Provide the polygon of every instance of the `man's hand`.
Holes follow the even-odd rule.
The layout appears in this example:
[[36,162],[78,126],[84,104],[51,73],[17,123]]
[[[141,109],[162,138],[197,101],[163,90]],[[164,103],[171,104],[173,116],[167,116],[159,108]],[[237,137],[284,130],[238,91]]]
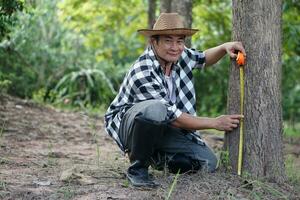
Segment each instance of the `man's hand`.
[[234,41],[236,42],[228,42],[223,44],[223,47],[227,54],[232,58],[236,58],[237,56],[237,51],[241,51],[244,55],[245,57],[246,55],[246,53],[244,48],[241,42]]
[[243,115],[222,115],[216,118],[215,119],[215,126],[214,128],[221,131],[231,131],[235,128],[237,128],[241,118],[243,118]]
[[246,56],[245,50],[241,42],[235,41],[233,42],[227,42],[221,45],[208,49],[204,52],[205,54],[205,66],[209,66],[214,64],[218,62],[226,53],[232,58],[236,58],[237,56],[237,51],[240,51]]

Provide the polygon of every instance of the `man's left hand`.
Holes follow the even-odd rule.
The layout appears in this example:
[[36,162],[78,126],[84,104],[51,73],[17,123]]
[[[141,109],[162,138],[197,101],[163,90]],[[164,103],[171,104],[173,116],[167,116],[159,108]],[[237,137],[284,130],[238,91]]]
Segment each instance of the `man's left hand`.
[[228,42],[223,44],[224,46],[224,48],[231,58],[236,58],[237,56],[237,51],[241,51],[244,55],[245,57],[246,55],[246,53],[244,48],[241,42],[235,41],[233,42]]

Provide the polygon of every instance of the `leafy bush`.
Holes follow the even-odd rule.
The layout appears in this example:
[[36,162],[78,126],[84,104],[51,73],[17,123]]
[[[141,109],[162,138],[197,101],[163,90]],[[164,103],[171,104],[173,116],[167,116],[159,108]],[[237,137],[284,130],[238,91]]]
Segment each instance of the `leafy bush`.
[[14,24],[16,21],[16,19],[13,14],[15,12],[23,9],[23,1],[19,0],[1,0],[0,3],[0,41],[8,34],[11,28]]
[[102,103],[110,102],[116,93],[111,83],[107,78],[103,71],[98,69],[78,69],[78,71],[73,71],[66,75],[62,77],[54,89],[54,91],[56,94],[56,102],[63,103],[73,102],[73,104],[85,107],[86,105],[91,104],[94,106],[98,105]]
[[[123,67],[120,65],[114,65],[111,61],[107,67],[107,62],[97,62],[97,58],[95,50],[88,49],[84,44],[84,38],[66,27],[58,20],[57,13],[56,1],[43,1],[37,2],[28,12],[20,12],[16,13],[17,23],[10,35],[10,40],[4,40],[0,45],[0,80],[1,86],[5,84],[7,92],[14,95],[31,98],[35,93],[35,98],[51,101],[56,103],[68,97],[73,105],[100,104],[108,104],[111,100],[115,90],[114,87],[118,88],[120,76],[118,73],[107,75],[108,70],[124,72],[117,69]],[[111,78],[112,82],[108,79]]]

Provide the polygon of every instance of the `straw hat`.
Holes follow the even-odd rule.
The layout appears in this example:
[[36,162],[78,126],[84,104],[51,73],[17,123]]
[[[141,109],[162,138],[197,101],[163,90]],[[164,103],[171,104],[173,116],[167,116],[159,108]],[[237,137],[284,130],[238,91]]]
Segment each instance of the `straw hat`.
[[142,29],[138,30],[138,32],[145,36],[149,37],[155,35],[180,35],[191,36],[196,33],[199,30],[197,29],[184,28],[184,24],[182,19],[180,15],[177,13],[161,13],[153,27],[153,29]]

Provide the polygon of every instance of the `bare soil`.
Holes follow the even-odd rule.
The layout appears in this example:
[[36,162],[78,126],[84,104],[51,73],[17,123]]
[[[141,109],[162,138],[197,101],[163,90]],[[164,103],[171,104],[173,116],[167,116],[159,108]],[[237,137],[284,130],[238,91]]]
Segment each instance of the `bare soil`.
[[[0,199],[166,199],[170,190],[176,176],[165,171],[161,172],[150,169],[150,172],[162,186],[155,189],[137,188],[131,187],[126,179],[125,172],[129,164],[127,158],[123,156],[115,143],[105,132],[103,126],[103,117],[89,116],[84,113],[63,111],[5,95],[0,95]],[[287,183],[280,185],[259,180],[232,175],[222,168],[215,173],[209,174],[201,171],[194,174],[184,174],[177,177],[169,199],[300,199],[300,187],[296,184]],[[296,161],[295,165],[300,170],[299,146],[300,140],[287,141],[286,154],[290,154]],[[206,136],[205,137],[209,144],[217,150],[222,146],[222,141],[218,141],[216,136]]]

